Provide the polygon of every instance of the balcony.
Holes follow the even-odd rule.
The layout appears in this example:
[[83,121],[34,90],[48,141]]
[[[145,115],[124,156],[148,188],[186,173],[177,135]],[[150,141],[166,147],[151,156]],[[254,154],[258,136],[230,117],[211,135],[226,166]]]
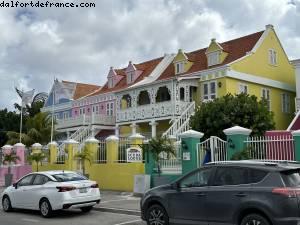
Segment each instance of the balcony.
[[189,102],[185,102],[181,101],[176,103],[172,101],[167,101],[163,102],[133,107],[124,109],[120,109],[117,113],[116,118],[116,122],[119,123],[134,121],[145,120],[159,118],[165,118],[167,119],[172,117],[173,116],[179,116],[185,109],[188,106]]
[[115,124],[115,116],[108,116],[100,114],[94,114],[90,115],[81,115],[76,117],[64,119],[60,119],[56,120],[56,123],[55,128],[59,130],[59,129],[63,129],[67,128],[83,126],[88,125],[95,125],[114,126]]

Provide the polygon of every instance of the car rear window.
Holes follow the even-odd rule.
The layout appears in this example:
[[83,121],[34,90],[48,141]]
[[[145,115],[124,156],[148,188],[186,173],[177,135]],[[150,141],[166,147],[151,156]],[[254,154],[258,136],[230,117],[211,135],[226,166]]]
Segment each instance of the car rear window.
[[288,170],[290,171],[285,171],[281,172],[282,177],[286,186],[289,187],[295,187],[300,186],[300,170]]
[[250,172],[249,177],[249,182],[252,183],[257,183],[263,180],[263,178],[269,173],[266,171],[255,169],[250,169],[249,174]]
[[51,175],[59,182],[65,182],[72,181],[87,180],[87,178],[81,175],[74,173],[63,173],[59,174]]

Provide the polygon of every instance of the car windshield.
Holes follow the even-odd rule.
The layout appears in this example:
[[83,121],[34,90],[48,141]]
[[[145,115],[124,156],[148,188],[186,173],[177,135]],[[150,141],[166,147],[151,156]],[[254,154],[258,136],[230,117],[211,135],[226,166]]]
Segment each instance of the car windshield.
[[59,174],[51,175],[59,182],[76,181],[83,180],[87,180],[87,178],[81,175],[74,173],[63,173]]
[[300,186],[300,172],[299,174],[300,170],[298,169],[296,170],[291,170],[282,172],[282,176],[284,181],[286,185],[286,186],[291,187],[296,187]]

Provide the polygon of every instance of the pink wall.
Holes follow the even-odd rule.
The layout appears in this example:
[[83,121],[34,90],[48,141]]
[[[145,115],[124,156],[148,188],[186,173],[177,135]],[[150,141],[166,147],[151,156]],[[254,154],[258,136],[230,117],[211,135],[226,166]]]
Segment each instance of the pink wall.
[[[11,170],[13,175],[13,182],[15,182],[22,177],[27,174],[32,172],[32,168],[31,165],[14,165],[16,166],[12,166]],[[5,174],[7,174],[7,172],[8,168],[3,166],[1,167],[0,168],[0,186],[4,186],[5,178]]]
[[[88,105],[83,107],[74,107],[72,110],[72,117],[75,117],[80,115],[80,108],[85,108],[85,114],[87,115],[91,115],[92,113],[92,106],[97,106],[98,104],[99,110],[99,114],[106,115],[107,102],[108,103],[114,102],[114,115],[115,113],[116,104],[114,100],[109,100],[111,101],[105,101],[100,103]],[[74,112],[77,111],[77,114]],[[89,112],[88,110],[89,108]]]

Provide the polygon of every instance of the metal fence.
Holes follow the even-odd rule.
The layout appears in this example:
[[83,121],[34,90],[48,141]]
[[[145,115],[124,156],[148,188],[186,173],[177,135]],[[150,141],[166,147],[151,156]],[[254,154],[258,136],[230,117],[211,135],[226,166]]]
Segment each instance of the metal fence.
[[197,151],[198,167],[209,161],[215,162],[219,162],[226,161],[227,159],[227,142],[215,136],[211,136],[210,138],[198,144],[197,149]]
[[181,141],[178,141],[174,143],[175,151],[175,155],[168,156],[166,153],[161,153],[160,155],[160,159],[159,163],[161,172],[164,174],[181,174],[182,172],[182,159],[181,154],[182,156],[181,149]]
[[280,160],[295,160],[295,156],[294,141],[293,137],[289,135],[280,135],[276,136],[268,136],[254,137],[250,137],[244,142],[247,148],[249,156],[253,159],[265,160],[270,161],[275,160],[273,161]]
[[128,138],[119,138],[118,154],[118,158],[117,162],[120,163],[126,163],[127,161],[127,155],[126,150],[131,146],[130,141],[130,139]]
[[96,154],[95,164],[96,163],[98,164],[107,163],[107,153],[106,144],[105,140],[100,140],[98,146]]

